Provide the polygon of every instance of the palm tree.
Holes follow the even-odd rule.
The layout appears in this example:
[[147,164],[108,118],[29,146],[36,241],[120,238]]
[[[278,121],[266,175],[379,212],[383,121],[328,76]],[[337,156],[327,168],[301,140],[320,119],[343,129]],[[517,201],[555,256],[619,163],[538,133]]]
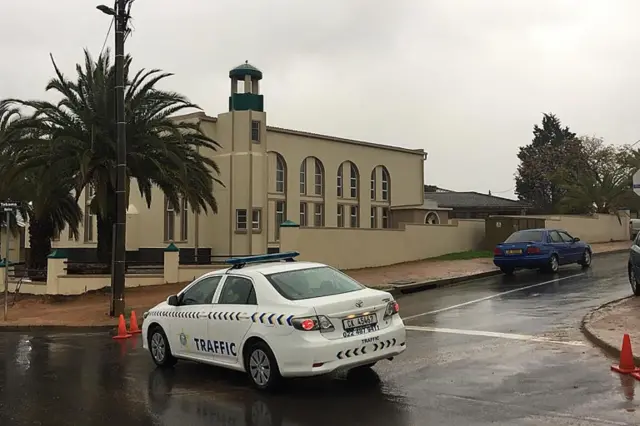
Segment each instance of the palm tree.
[[[56,104],[44,101],[30,101],[10,100],[9,103],[27,106],[35,111],[31,121],[32,130],[49,135],[49,139],[40,139],[36,146],[30,143],[28,148],[15,149],[22,152],[21,171],[44,165],[73,170],[76,200],[88,185],[96,192],[89,208],[97,215],[98,255],[100,262],[109,263],[111,259],[112,231],[116,216],[116,142],[115,67],[111,65],[109,50],[95,61],[85,49],[84,65],[76,64],[76,81],[66,78],[52,59],[56,77],[49,82],[46,89],[57,92],[63,98]],[[198,213],[212,211],[217,213],[217,204],[213,194],[214,182],[221,183],[215,176],[220,170],[212,159],[200,154],[200,148],[216,150],[219,146],[215,141],[205,136],[197,124],[177,121],[170,117],[184,109],[199,108],[182,95],[156,88],[157,83],[172,75],[156,69],[139,71],[130,79],[131,55],[125,59],[125,108],[127,120],[127,196],[131,179],[135,178],[137,186],[147,205],[151,204],[153,187],[158,186],[171,204],[179,209],[183,198],[192,210]]]
[[[40,276],[46,267],[47,257],[51,250],[51,239],[67,227],[75,237],[78,233],[78,228],[83,214],[71,192],[74,181],[72,171],[60,169],[60,163],[55,166],[49,164],[24,170],[20,166],[24,159],[28,159],[27,153],[34,148],[42,149],[47,146],[34,133],[29,131],[32,126],[31,120],[21,117],[18,109],[9,107],[7,103],[0,103],[0,174],[4,177],[0,182],[0,198],[19,202],[21,215],[28,218],[31,248],[28,265],[29,270]],[[11,222],[13,233],[17,234],[17,224],[15,220]],[[3,214],[2,221],[6,220]]]

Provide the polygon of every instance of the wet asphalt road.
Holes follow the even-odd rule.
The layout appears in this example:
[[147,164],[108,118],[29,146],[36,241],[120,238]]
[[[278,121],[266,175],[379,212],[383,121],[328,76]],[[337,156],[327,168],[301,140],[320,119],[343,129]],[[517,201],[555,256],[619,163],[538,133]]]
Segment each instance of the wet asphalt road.
[[183,361],[172,371],[155,370],[148,354],[141,349],[139,341],[115,342],[103,333],[53,335],[0,332],[0,425],[93,425],[166,425],[170,426],[225,425],[269,426],[294,425],[393,425],[640,425],[640,404],[630,395],[640,389],[640,383],[630,382],[609,371],[610,361],[586,341],[578,329],[581,318],[591,308],[612,299],[631,294],[626,277],[626,254],[599,256],[586,274],[578,267],[564,267],[556,277],[527,271],[510,278],[501,276],[400,297],[401,313],[410,328],[407,352],[392,362],[380,362],[372,373],[291,381],[278,395],[265,395],[252,390],[242,374]]

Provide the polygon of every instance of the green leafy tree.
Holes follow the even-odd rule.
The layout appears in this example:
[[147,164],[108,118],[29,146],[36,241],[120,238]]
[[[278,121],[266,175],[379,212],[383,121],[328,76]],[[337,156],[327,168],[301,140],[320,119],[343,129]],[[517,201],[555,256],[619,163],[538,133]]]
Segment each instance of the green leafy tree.
[[560,209],[560,203],[564,196],[564,190],[562,182],[558,180],[558,170],[572,168],[581,162],[582,151],[580,145],[580,141],[576,138],[576,134],[570,131],[569,127],[563,127],[559,119],[554,114],[543,114],[542,126],[535,125],[533,132],[534,137],[530,144],[520,148],[518,155],[520,161],[515,178],[516,182],[515,191],[520,200],[530,205],[536,211],[540,213],[557,213]]
[[[77,64],[75,81],[65,77],[52,58],[56,77],[48,83],[46,90],[56,92],[62,99],[58,102],[10,100],[11,102],[29,107],[35,111],[31,123],[33,132],[49,135],[48,139],[41,139],[36,148],[21,149],[21,169],[25,170],[46,165],[73,170],[76,199],[89,185],[96,191],[90,207],[97,216],[98,256],[101,263],[111,262],[112,232],[116,217],[116,139],[115,68],[111,63],[108,50],[95,61],[85,49],[84,64]],[[139,71],[131,77],[131,56],[125,57],[125,106],[127,126],[127,196],[131,179],[135,179],[139,191],[149,207],[152,200],[152,188],[159,187],[169,202],[178,208],[183,197],[194,212],[218,212],[214,192],[214,182],[222,183],[215,177],[219,171],[215,161],[199,152],[213,151],[220,147],[215,141],[205,136],[197,124],[173,120],[171,116],[186,109],[200,108],[178,93],[158,89],[155,85],[172,75],[156,69]]]
[[581,161],[580,167],[560,169],[557,176],[561,180],[564,193],[561,206],[563,212],[569,212],[578,211],[588,213],[618,214],[619,209],[625,207],[626,199],[630,186],[630,173],[628,167],[621,167],[620,161],[621,153],[619,149],[611,145],[605,145],[602,139],[595,137],[581,137],[581,144],[582,153],[579,157]]

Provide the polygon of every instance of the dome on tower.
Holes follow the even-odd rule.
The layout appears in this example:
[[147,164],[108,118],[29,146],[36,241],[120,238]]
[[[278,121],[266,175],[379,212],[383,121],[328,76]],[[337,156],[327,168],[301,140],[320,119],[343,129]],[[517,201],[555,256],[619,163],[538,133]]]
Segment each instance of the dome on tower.
[[263,75],[259,69],[245,61],[245,63],[238,66],[229,71],[229,77],[232,78],[244,79],[247,75],[253,78],[258,80],[262,79]]

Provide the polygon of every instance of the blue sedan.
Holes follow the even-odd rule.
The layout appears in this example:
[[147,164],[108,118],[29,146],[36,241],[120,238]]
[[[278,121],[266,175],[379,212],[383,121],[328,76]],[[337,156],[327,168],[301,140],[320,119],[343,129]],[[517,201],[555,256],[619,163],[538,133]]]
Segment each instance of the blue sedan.
[[494,250],[494,264],[506,274],[511,275],[517,269],[539,269],[551,272],[557,272],[560,265],[578,263],[584,268],[591,266],[592,252],[590,245],[570,235],[566,231],[558,229],[529,229],[515,232],[508,237],[503,243],[498,244]]

